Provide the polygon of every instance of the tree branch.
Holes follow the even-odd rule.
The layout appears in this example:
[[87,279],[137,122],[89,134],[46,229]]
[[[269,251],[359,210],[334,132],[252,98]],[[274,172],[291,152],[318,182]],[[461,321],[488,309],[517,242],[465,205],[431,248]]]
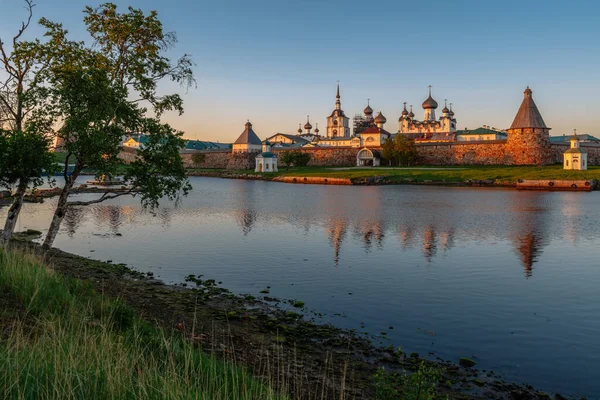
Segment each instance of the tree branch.
[[33,8],[35,5],[32,0],[25,0],[26,4],[26,9],[28,10],[29,14],[29,15],[26,22],[22,22],[22,26],[17,35],[13,37],[13,49],[17,49],[17,41],[28,27],[30,24],[33,14]]
[[100,198],[96,200],[86,201],[80,201],[68,202],[67,205],[70,206],[84,206],[101,203],[102,202],[108,200],[117,198],[123,196],[132,194],[134,191],[133,189],[129,189],[129,190],[111,195],[108,194],[112,192],[107,192],[103,194]]

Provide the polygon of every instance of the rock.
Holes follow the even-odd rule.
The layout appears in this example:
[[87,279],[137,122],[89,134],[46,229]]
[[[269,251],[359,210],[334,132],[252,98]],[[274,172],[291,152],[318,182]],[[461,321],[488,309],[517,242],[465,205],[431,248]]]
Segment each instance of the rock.
[[464,358],[462,358],[459,359],[459,365],[464,366],[462,367],[470,368],[477,364],[476,363],[476,362],[471,359],[462,357]]
[[12,196],[11,191],[5,190],[0,190],[0,198],[8,198]]

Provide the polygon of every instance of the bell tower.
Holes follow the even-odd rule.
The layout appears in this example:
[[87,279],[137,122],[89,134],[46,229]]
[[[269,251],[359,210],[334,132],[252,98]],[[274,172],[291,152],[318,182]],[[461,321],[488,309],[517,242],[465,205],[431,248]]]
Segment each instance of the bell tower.
[[327,122],[326,133],[327,138],[334,138],[339,137],[350,138],[350,133],[349,118],[345,114],[341,107],[341,100],[339,83],[338,81],[337,88],[337,92],[336,97],[335,108],[331,114],[331,115],[326,118]]

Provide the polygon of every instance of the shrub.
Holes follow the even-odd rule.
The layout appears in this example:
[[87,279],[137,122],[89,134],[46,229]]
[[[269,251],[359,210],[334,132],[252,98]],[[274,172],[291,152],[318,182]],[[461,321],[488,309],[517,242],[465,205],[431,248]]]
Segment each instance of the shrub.
[[191,157],[193,164],[197,167],[205,163],[206,157],[206,155],[202,153],[196,153],[191,156]]

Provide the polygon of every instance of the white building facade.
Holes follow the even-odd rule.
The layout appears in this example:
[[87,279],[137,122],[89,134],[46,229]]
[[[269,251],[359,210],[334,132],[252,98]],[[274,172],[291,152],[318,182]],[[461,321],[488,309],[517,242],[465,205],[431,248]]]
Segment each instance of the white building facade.
[[424,116],[422,122],[416,119],[412,109],[412,104],[408,112],[405,101],[401,117],[399,119],[399,127],[398,132],[405,134],[445,134],[449,136],[456,132],[457,123],[452,110],[452,105],[448,108],[446,101],[440,118],[436,120],[436,110],[439,104],[433,99],[430,85],[428,98],[423,102],[422,107],[424,111]]
[[564,162],[563,168],[566,170],[587,170],[587,151],[580,148],[580,142],[576,132],[570,141],[570,148],[563,154]]
[[255,160],[256,164],[255,168],[255,172],[278,172],[278,167],[277,162],[278,160],[276,155],[271,152],[271,145],[267,140],[262,147],[263,152],[257,156]]

